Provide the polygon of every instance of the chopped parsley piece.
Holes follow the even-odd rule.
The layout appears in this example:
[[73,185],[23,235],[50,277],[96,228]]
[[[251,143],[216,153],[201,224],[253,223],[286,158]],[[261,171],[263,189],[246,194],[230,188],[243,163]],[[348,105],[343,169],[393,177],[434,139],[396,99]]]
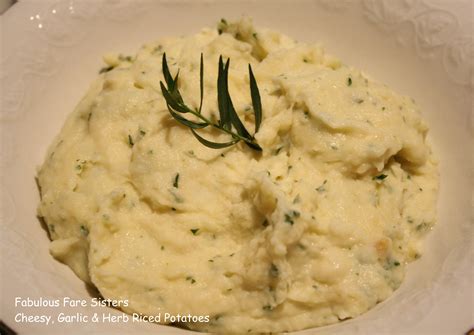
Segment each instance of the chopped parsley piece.
[[373,180],[381,180],[381,181],[388,177],[389,176],[385,174],[382,174],[378,175],[374,177],[373,176]]
[[99,74],[105,73],[110,71],[116,67],[112,65],[104,67],[99,70]]
[[265,305],[261,308],[266,311],[271,311],[273,309],[271,305]]
[[190,281],[191,283],[192,284],[193,284],[197,281],[191,276],[187,276],[189,277],[186,277],[186,281]]
[[262,226],[265,227],[267,227],[269,224],[268,220],[266,219],[262,222]]
[[130,146],[131,147],[135,146],[134,145],[134,142],[130,134],[128,136],[128,142]]
[[285,222],[291,225],[295,224],[294,223],[294,220],[300,216],[300,213],[298,211],[294,211],[294,210],[287,213],[286,212],[284,216],[285,218]]
[[271,277],[278,277],[279,273],[279,271],[276,265],[272,263],[270,269],[269,273]]
[[228,24],[226,20],[223,18],[222,17],[218,25],[218,29],[217,30],[219,35],[223,34],[224,28],[226,28]]
[[181,174],[177,173],[174,179],[173,185],[174,186],[172,187],[179,188],[179,179],[180,175]]
[[80,226],[80,231],[83,236],[88,236],[89,232],[89,230],[83,225]]
[[293,201],[293,204],[299,203],[301,200],[301,198],[299,194],[297,194]]
[[119,60],[122,61],[132,62],[133,60],[131,56],[125,56],[120,54],[118,57]]
[[275,156],[278,155],[283,148],[283,146],[281,146],[275,150],[274,153]]
[[347,79],[347,86],[351,86],[352,84],[352,79],[353,78],[349,77]]
[[190,229],[190,231],[191,231],[193,235],[197,235],[197,234],[199,230],[200,229]]
[[429,226],[429,224],[425,222],[422,222],[416,226],[416,230],[418,231],[422,231],[426,230]]
[[322,184],[317,188],[316,187],[316,191],[320,192],[321,193],[325,191],[326,191],[325,186],[327,182],[327,180],[324,180]]

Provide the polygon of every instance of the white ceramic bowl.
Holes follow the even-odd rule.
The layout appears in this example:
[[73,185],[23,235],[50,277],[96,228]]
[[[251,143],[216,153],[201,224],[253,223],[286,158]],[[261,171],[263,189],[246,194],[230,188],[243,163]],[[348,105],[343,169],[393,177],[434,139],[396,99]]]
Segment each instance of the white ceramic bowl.
[[253,17],[256,25],[272,28],[301,40],[319,42],[331,53],[399,91],[416,99],[431,128],[430,137],[440,162],[441,186],[438,223],[427,240],[424,257],[409,266],[405,282],[393,296],[361,317],[334,326],[304,331],[300,334],[332,333],[343,334],[461,334],[473,327],[472,244],[472,125],[471,121],[473,76],[472,1],[361,0],[265,1],[169,0],[151,1],[113,0],[105,1],[79,0],[52,1],[31,0],[18,2],[0,18],[2,35],[0,67],[1,89],[1,147],[0,156],[1,178],[1,320],[22,334],[151,333],[183,334],[185,330],[151,324],[116,322],[79,322],[50,324],[15,322],[18,313],[56,316],[61,312],[71,315],[101,313],[122,314],[114,309],[88,307],[34,308],[15,306],[15,297],[53,299],[65,297],[90,299],[90,295],[83,283],[65,266],[49,256],[47,235],[35,216],[39,198],[34,179],[36,168],[43,160],[47,147],[102,66],[101,55],[110,51],[132,53],[143,43],[162,36],[193,33],[205,26],[211,26],[222,17],[230,19],[246,14]]

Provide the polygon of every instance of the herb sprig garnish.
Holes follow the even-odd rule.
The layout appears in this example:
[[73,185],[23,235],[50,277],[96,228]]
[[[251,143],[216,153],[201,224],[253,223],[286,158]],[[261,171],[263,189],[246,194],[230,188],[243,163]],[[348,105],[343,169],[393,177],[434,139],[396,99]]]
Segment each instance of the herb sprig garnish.
[[[178,87],[179,70],[174,78],[170,75],[165,52],[162,59],[162,70],[166,84],[160,81],[160,85],[163,96],[165,98],[169,112],[174,119],[183,125],[188,127],[196,138],[204,145],[210,148],[219,149],[231,146],[242,140],[249,147],[257,151],[262,151],[262,149],[255,140],[254,136],[249,133],[235,111],[228,89],[228,74],[230,63],[230,59],[224,64],[222,56],[219,57],[217,86],[219,115],[220,119],[217,123],[210,120],[202,115],[204,73],[203,56],[201,53],[200,68],[200,103],[199,108],[194,110],[185,104]],[[258,87],[250,65],[249,65],[250,90],[255,119],[255,134],[259,130],[262,119],[262,106]],[[206,139],[197,133],[198,130],[209,126],[215,128],[231,136],[231,140],[227,142],[213,142]],[[199,122],[190,120],[180,115],[187,113],[192,114],[200,120]]]

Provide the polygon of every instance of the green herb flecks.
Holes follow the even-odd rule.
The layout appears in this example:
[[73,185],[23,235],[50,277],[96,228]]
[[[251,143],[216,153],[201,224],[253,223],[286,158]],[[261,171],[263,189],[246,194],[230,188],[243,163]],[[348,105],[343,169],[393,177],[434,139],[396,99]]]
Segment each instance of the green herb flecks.
[[179,181],[180,175],[178,172],[175,176],[173,183],[173,187],[178,188],[179,188]]
[[270,311],[274,308],[270,305],[265,305],[261,308],[265,311]]
[[326,191],[325,186],[327,182],[327,180],[324,180],[322,184],[318,187],[316,189],[317,192],[321,193],[325,191]]
[[112,65],[111,65],[109,66],[104,67],[99,70],[99,74],[105,73],[110,71],[114,69],[116,67]]
[[400,266],[401,264],[398,260],[390,259],[392,260],[387,260],[384,266],[384,269],[387,270],[392,270],[392,269]]
[[352,79],[353,78],[349,77],[347,79],[347,86],[351,86],[352,84]]
[[[230,58],[224,63],[221,55],[219,59],[218,69],[217,90],[219,115],[220,119],[217,123],[210,120],[202,115],[204,70],[203,57],[201,53],[200,70],[200,104],[199,109],[192,109],[185,104],[178,87],[178,81],[179,71],[173,79],[167,65],[166,54],[164,52],[162,62],[162,70],[166,84],[160,81],[160,85],[162,93],[166,101],[168,109],[172,117],[177,121],[190,129],[192,133],[200,143],[210,148],[219,149],[231,146],[243,140],[247,146],[257,151],[262,150],[255,140],[254,136],[249,133],[238,116],[234,108],[228,89],[228,75],[230,64]],[[258,132],[262,119],[262,108],[260,96],[257,84],[250,65],[249,66],[250,90],[255,120],[255,133]],[[199,135],[197,131],[207,127],[212,127],[221,131],[231,136],[229,142],[213,142],[206,139]],[[186,118],[181,114],[192,114],[201,121],[193,121]]]
[[423,232],[429,229],[430,228],[430,224],[426,222],[423,221],[415,227],[416,231],[421,232]]
[[132,137],[129,133],[128,138],[128,143],[130,147],[133,147],[134,146],[134,142]]
[[371,179],[375,180],[379,180],[382,181],[388,177],[389,176],[385,174],[381,174],[376,176],[375,176]]
[[301,198],[299,194],[297,194],[293,200],[293,204],[297,204],[298,203],[301,201]]
[[89,232],[88,228],[83,225],[80,226],[80,231],[83,236],[86,237],[88,236]]
[[293,225],[295,221],[295,219],[299,217],[300,215],[301,214],[297,211],[293,210],[286,213],[284,214],[284,218],[285,222],[291,225]]
[[219,35],[220,35],[226,30],[228,25],[227,21],[223,18],[222,17],[219,23],[218,22],[217,30]]
[[187,276],[189,277],[186,277],[186,281],[188,281],[192,284],[193,284],[197,281],[191,276]]
[[191,231],[193,235],[197,235],[199,231],[199,229],[197,228],[195,229],[190,229],[190,231]]
[[278,277],[279,273],[278,267],[274,264],[272,263],[269,271],[269,275],[272,277]]
[[133,62],[133,60],[132,56],[127,55],[123,55],[121,53],[118,57],[119,60],[123,62]]

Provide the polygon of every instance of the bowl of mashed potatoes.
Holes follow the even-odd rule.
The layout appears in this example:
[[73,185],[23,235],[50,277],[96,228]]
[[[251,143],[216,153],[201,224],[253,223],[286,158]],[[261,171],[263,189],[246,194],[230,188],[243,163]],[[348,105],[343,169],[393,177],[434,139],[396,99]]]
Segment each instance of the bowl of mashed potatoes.
[[[35,249],[42,261],[49,263],[47,283],[62,282],[54,294],[45,287],[34,294],[60,296],[60,302],[43,308],[67,310],[82,308],[80,317],[70,319],[70,325],[85,324],[92,330],[111,326],[126,330],[183,332],[187,330],[214,333],[269,333],[311,331],[327,325],[334,332],[401,330],[387,315],[403,311],[409,306],[406,329],[417,329],[417,319],[429,305],[440,300],[444,282],[468,282],[462,275],[445,277],[451,268],[466,269],[468,256],[459,257],[460,251],[449,252],[457,240],[463,246],[466,229],[463,219],[466,207],[458,213],[459,224],[447,229],[443,178],[454,173],[442,166],[450,156],[443,153],[446,146],[460,140],[451,134],[448,140],[439,132],[443,127],[454,134],[459,120],[447,125],[439,122],[448,97],[436,108],[426,100],[429,94],[411,97],[415,80],[424,83],[432,80],[410,76],[410,71],[419,66],[420,59],[408,61],[396,71],[386,70],[395,78],[389,86],[378,72],[386,58],[372,51],[375,73],[363,70],[363,61],[353,65],[320,44],[309,33],[303,42],[295,39],[283,26],[260,24],[258,16],[264,5],[255,5],[256,16],[221,17],[182,34],[158,32],[159,39],[142,39],[138,51],[104,54],[104,64],[75,108],[60,113],[68,118],[55,124],[55,136],[44,140],[36,174],[38,188],[37,213],[44,227],[42,249]],[[323,15],[348,15],[353,5],[341,3],[335,6],[323,1],[316,5]],[[109,306],[119,319],[106,318],[95,324],[85,317],[94,307],[102,312]],[[117,15],[110,19],[122,22],[128,15],[142,15],[149,4],[128,13],[117,4]],[[379,6],[369,1],[361,7],[374,21]],[[69,303],[75,294],[88,301],[83,305]],[[79,286],[69,289],[62,272]],[[464,149],[458,146],[449,154],[463,156]],[[449,191],[457,180],[451,178],[446,187]],[[60,38],[50,29],[48,38]],[[174,10],[162,3],[162,10]],[[456,171],[466,172],[465,164]],[[411,58],[399,50],[401,57]]]

